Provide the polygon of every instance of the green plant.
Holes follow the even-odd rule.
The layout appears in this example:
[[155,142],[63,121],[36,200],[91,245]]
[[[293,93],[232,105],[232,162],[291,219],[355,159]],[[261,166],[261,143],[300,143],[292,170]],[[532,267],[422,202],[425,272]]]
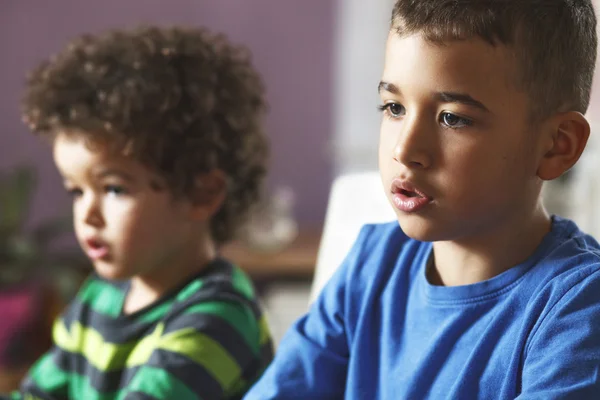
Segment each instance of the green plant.
[[25,226],[30,209],[32,199],[36,186],[36,176],[33,168],[26,166],[20,166],[8,172],[0,173],[0,288],[11,286],[24,282],[32,278],[49,277],[65,295],[71,294],[64,292],[70,290],[69,285],[75,285],[76,276],[81,274],[81,266],[85,264],[85,260],[79,252],[73,249],[65,250],[58,249],[56,245],[56,239],[60,239],[64,233],[71,231],[72,225],[70,217],[62,217],[44,221],[36,226],[29,228]]

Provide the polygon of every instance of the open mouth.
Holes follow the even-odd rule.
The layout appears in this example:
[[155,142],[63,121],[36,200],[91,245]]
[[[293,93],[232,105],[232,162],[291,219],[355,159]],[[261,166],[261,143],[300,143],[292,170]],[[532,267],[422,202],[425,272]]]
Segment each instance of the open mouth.
[[409,213],[417,212],[431,203],[434,200],[416,188],[411,182],[397,179],[392,184],[392,201],[398,210]]
[[88,246],[95,249],[100,248],[104,246],[100,241],[93,239],[91,239],[87,241]]
[[397,192],[404,196],[410,198],[422,198],[425,196],[423,196],[418,193],[414,191],[404,190],[406,189],[402,189]]
[[101,241],[96,239],[90,239],[86,241],[86,246],[87,248],[86,253],[90,259],[94,260],[106,258],[109,254],[109,250],[107,245]]

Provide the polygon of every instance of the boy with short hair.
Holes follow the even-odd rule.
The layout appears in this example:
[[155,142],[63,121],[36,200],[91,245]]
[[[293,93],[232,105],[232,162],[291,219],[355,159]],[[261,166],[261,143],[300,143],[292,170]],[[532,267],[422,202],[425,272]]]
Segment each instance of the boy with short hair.
[[231,239],[258,198],[266,167],[267,144],[262,125],[265,107],[263,86],[246,50],[229,44],[225,38],[202,29],[143,27],[132,30],[116,30],[97,35],[84,35],[71,42],[65,50],[39,65],[29,78],[24,103],[24,118],[32,130],[52,140],[54,160],[73,199],[74,224],[78,241],[96,269],[54,327],[54,347],[33,368],[15,398],[76,399],[239,399],[273,359],[270,335],[249,278],[241,270],[219,256],[219,246]]
[[364,226],[351,252],[305,317],[298,321],[283,340],[273,363],[245,399],[294,399],[595,399],[600,398],[600,245],[568,220],[547,214],[539,197],[543,181],[557,178],[575,164],[584,149],[591,128],[582,114],[587,110],[597,48],[596,19],[590,0],[516,0],[512,1],[432,0],[398,0],[394,7],[382,79],[379,86],[384,116],[381,126],[379,165],[383,183],[399,222]]

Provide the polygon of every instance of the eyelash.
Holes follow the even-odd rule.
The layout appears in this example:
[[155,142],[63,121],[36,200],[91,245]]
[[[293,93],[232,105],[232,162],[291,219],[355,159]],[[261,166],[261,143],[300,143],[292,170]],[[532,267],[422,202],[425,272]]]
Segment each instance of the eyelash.
[[392,113],[390,109],[391,106],[399,106],[403,108],[404,110],[404,108],[401,104],[397,103],[385,103],[387,104],[379,105],[378,107],[379,111],[383,112],[384,114],[390,118],[395,119],[393,118],[398,118],[399,116]]
[[71,189],[68,188],[66,189],[69,196],[74,197],[72,198],[78,197],[82,195],[82,191],[79,189],[75,188]]
[[[127,194],[127,192],[122,186],[116,185],[104,185],[103,189],[105,193],[111,193],[117,196],[119,196]],[[78,188],[66,188],[67,192],[72,198],[78,197],[82,195],[82,190]]]
[[[461,117],[455,114],[448,112],[441,112],[439,119],[440,123],[442,123],[445,128],[452,129],[459,129],[471,126],[473,125],[473,121],[467,118]],[[378,110],[384,113],[387,117],[391,119],[395,119],[399,118],[403,115],[397,115],[391,112],[390,109],[391,106],[400,106],[405,113],[404,107],[398,103],[386,103],[378,106]],[[446,123],[445,124],[443,120],[445,115],[449,115],[457,118],[463,125],[457,126],[453,126]]]
[[112,193],[118,196],[126,194],[127,192],[122,186],[116,185],[108,185],[104,186],[104,191],[108,193]]

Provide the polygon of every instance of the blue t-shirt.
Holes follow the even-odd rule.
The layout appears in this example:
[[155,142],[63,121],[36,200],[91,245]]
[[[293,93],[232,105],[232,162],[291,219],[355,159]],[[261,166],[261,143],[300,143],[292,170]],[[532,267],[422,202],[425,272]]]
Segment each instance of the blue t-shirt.
[[409,239],[395,223],[365,226],[348,256],[306,316],[297,321],[283,339],[274,361],[260,380],[246,396],[245,400],[292,399],[486,399],[600,399],[600,246],[593,238],[581,232],[573,222],[554,216],[551,231],[527,261],[489,280],[470,285],[453,287],[433,286],[426,280],[426,269],[433,245]]

